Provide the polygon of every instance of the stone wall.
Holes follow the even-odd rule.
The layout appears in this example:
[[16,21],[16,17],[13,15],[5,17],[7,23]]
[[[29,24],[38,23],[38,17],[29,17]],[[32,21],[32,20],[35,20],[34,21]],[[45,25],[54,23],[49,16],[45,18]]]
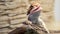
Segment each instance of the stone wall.
[[[27,20],[27,15],[26,14],[31,1],[33,1],[31,0],[0,0],[0,34],[6,34],[11,31],[20,26],[20,23],[26,20]],[[52,25],[53,19],[54,21],[53,12],[53,4],[54,0],[34,0],[35,1],[39,2],[41,5],[43,9],[42,14],[41,12],[41,17],[45,22],[47,24],[48,29],[49,28],[51,27],[48,27],[51,23]]]

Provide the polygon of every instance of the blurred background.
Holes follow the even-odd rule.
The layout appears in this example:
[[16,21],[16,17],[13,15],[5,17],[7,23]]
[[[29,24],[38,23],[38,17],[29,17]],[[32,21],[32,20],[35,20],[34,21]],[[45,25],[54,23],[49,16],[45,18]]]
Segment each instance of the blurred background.
[[55,15],[54,13],[55,17],[55,21],[54,26],[55,26],[55,30],[60,30],[60,0],[55,0],[54,5],[54,11]]

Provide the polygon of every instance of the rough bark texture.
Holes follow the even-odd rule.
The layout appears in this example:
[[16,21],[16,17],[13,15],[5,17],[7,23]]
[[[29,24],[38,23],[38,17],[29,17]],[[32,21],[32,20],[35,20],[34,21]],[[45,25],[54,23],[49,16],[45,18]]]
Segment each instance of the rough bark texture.
[[[14,30],[15,28],[20,27],[20,23],[24,21],[27,20],[27,16],[26,13],[27,13],[28,7],[29,7],[30,3],[32,0],[0,0],[0,34],[7,34],[13,30]],[[41,18],[46,22],[48,28],[50,28],[50,27],[48,27],[49,25],[52,25],[52,23],[54,19],[53,19],[53,2],[54,2],[54,0],[33,0],[39,2],[41,5],[42,6],[43,10],[41,14]],[[52,26],[51,27],[52,27]]]

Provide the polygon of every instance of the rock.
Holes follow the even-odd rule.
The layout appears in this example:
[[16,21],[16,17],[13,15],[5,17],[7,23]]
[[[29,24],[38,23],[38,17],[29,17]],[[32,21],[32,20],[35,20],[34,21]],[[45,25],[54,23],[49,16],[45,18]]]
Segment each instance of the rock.
[[5,21],[9,19],[9,17],[7,16],[0,16],[0,21]]
[[27,20],[26,18],[22,19],[19,19],[11,20],[11,24],[18,24]]
[[[18,0],[18,1],[17,0],[1,0],[1,2],[2,2],[1,4],[2,6],[0,7],[1,9],[14,9],[14,8],[20,7],[20,6],[26,7],[28,4],[27,2],[29,2],[26,0],[26,1],[21,1],[21,0]],[[3,5],[2,3],[4,3]],[[3,1],[3,2],[2,2]],[[27,1],[27,2],[26,1]],[[4,2],[5,2],[5,3]]]
[[7,28],[2,28],[4,29],[0,29],[0,32],[10,32],[11,30]]
[[16,19],[27,18],[27,15],[23,14],[19,15],[17,15],[12,14],[12,15],[9,16],[13,16],[8,18],[12,20]]
[[14,25],[10,25],[11,28],[15,28],[14,29],[19,27],[23,25],[24,24],[18,24]]
[[9,8],[3,5],[0,5],[0,9],[6,9]]
[[4,29],[0,29],[0,34],[8,34],[8,32],[10,32],[14,29],[11,29],[11,30],[7,28],[2,28]]
[[0,28],[9,26],[9,25],[8,21],[4,21],[0,22]]
[[9,34],[6,32],[0,32],[0,34]]

